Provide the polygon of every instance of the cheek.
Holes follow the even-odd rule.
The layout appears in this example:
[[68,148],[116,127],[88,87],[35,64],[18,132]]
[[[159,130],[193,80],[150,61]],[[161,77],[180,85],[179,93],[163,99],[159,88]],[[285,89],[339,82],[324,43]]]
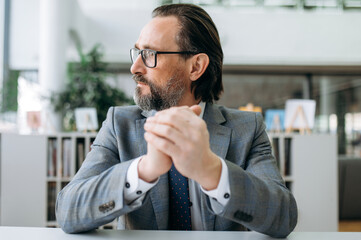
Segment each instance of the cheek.
[[168,69],[158,69],[147,76],[149,77],[148,79],[156,86],[160,87],[165,86],[168,80],[171,76],[170,71],[169,73]]
[[157,86],[161,87],[162,86],[166,86],[166,85],[170,78],[171,78],[175,76],[180,77],[178,76],[186,77],[185,75],[186,71],[186,67],[184,61],[181,61],[174,56],[169,55],[166,60],[168,61],[163,61],[166,59],[159,59],[156,68],[148,70],[147,74],[148,79]]

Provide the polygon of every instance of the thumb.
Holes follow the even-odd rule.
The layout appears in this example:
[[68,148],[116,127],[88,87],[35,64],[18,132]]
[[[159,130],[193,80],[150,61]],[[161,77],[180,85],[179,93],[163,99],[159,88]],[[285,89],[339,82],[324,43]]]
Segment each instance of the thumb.
[[198,105],[194,105],[189,108],[198,116],[201,114],[202,110],[200,106]]

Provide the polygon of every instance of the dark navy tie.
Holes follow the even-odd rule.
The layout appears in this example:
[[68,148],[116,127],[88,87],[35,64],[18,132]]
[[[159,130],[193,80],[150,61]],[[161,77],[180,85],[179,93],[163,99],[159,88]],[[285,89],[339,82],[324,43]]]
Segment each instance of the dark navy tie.
[[172,164],[172,166],[169,172],[169,215],[169,230],[192,230],[191,220],[190,203],[189,194],[188,179],[180,174]]

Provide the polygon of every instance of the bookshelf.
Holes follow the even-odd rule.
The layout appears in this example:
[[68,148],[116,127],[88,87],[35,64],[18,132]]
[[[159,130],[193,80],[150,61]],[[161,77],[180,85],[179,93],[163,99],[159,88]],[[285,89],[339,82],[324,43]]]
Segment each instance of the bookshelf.
[[[88,152],[96,133],[62,133],[51,135],[22,135],[3,133],[1,137],[1,165],[0,212],[0,225],[11,226],[58,227],[55,217],[55,201],[58,193],[73,177]],[[285,181],[288,188],[294,193],[299,209],[299,219],[295,231],[338,231],[337,158],[337,135],[319,135],[279,134],[269,133],[270,140],[272,145],[273,152],[276,157],[281,174]],[[100,228],[115,228],[117,222],[113,222]]]
[[96,133],[61,133],[59,134],[46,136],[47,145],[46,169],[46,189],[47,197],[46,201],[47,205],[46,212],[46,227],[58,227],[55,215],[55,204],[57,195],[71,180],[80,167],[86,155],[90,151],[90,147],[96,136]]
[[298,222],[295,231],[338,231],[338,173],[337,150],[337,136],[329,134],[316,134],[306,135],[278,133],[268,133],[271,142],[273,153],[276,158],[280,172],[285,181],[286,185],[293,193],[297,202],[298,208]]
[[[80,167],[96,136],[96,133],[81,133],[74,132],[70,133],[61,133],[50,135],[33,135],[1,134],[1,157],[2,161],[1,174],[1,196],[3,196],[0,200],[0,225],[9,226],[57,227],[58,227],[55,215],[55,204],[57,196],[61,189],[67,185]],[[116,228],[116,221],[100,228]]]

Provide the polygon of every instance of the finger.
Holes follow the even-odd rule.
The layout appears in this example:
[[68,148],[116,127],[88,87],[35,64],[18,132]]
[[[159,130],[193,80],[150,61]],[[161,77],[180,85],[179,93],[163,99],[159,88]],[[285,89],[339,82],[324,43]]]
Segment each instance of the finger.
[[144,135],[145,140],[155,148],[159,151],[162,152],[167,155],[171,156],[178,151],[177,147],[170,141],[164,138],[158,136],[150,132],[146,132]]
[[144,126],[144,129],[148,132],[150,132],[158,136],[166,139],[177,145],[181,145],[185,140],[185,136],[175,128],[166,124],[164,124],[153,122],[146,122]]
[[201,114],[202,110],[202,108],[198,105],[194,105],[189,108],[198,116]]
[[182,132],[182,131],[186,131],[192,125],[196,125],[200,124],[197,122],[202,121],[189,107],[185,108],[173,108],[163,111],[159,112],[153,117],[147,119],[147,122],[153,122],[170,125],[171,126],[177,129]]
[[153,118],[154,119],[159,121],[159,120],[161,121],[166,119],[166,116],[170,117],[171,116],[176,116],[177,118],[181,118],[186,119],[193,115],[195,116],[194,112],[187,106],[183,106],[181,107],[174,107],[161,111],[157,112]]

